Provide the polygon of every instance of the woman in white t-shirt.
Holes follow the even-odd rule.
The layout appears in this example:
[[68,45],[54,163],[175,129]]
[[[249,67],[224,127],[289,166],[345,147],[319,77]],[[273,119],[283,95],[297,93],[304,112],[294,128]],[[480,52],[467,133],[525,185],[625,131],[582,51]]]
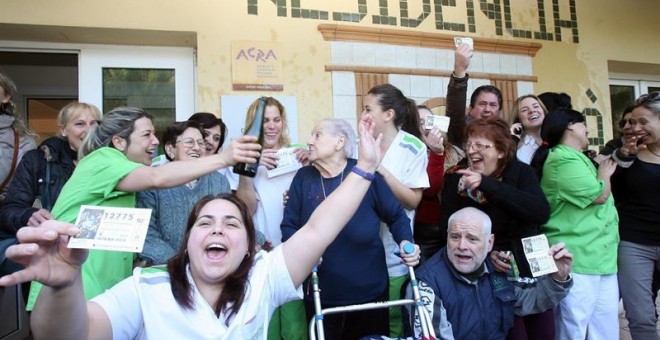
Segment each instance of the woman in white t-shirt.
[[[88,254],[87,250],[66,248],[67,237],[77,234],[79,230],[70,224],[51,220],[44,223],[38,228],[24,227],[18,233],[19,244],[9,248],[7,254],[12,260],[26,265],[26,269],[0,279],[0,286],[7,286],[30,280],[38,280],[46,285],[32,313],[32,330],[36,338],[92,339],[159,338],[265,339],[270,315],[276,306],[301,295],[300,286],[322,254],[355,212],[371,183],[368,175],[361,176],[352,171],[339,186],[315,211],[306,225],[288,240],[269,253],[262,251],[254,254],[255,229],[245,204],[228,193],[216,198],[207,198],[196,205],[189,219],[185,239],[177,254],[168,264],[166,273],[164,267],[136,268],[132,276],[88,303],[84,298],[80,269]],[[367,117],[361,120],[360,159],[356,166],[363,172],[373,173],[380,163],[381,155],[378,146],[383,137],[373,138],[373,122]],[[410,266],[418,263],[416,255],[404,255],[403,260]]]
[[[421,141],[420,119],[415,101],[406,97],[399,89],[390,84],[383,84],[372,87],[364,99],[364,109],[361,115],[372,117],[376,125],[376,133],[383,133],[383,139],[380,148],[384,156],[381,164],[377,170],[384,178],[397,199],[404,208],[410,220],[414,221],[415,210],[421,201],[423,190],[429,186],[429,180],[426,171],[428,161],[426,145]],[[408,270],[391,250],[397,246],[386,224],[381,223],[381,235],[386,251],[386,258],[390,280],[390,300],[401,298],[401,288],[407,277]],[[403,335],[403,326],[401,308],[390,308],[390,336],[395,337]]]

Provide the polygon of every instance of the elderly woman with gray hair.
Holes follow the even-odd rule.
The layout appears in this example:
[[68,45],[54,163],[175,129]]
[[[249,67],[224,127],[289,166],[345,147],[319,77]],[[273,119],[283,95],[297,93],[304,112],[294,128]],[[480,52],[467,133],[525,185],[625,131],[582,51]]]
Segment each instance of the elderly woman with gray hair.
[[[385,249],[379,233],[381,220],[388,224],[395,239],[401,246],[412,239],[409,220],[402,207],[381,175],[376,174],[370,187],[356,212],[339,235],[325,251],[318,269],[322,294],[321,301],[323,308],[352,304],[388,300],[388,276],[384,253],[393,249]],[[355,134],[348,122],[338,119],[322,120],[315,126],[308,141],[310,165],[300,169],[292,181],[281,227],[284,242],[305,225],[314,211],[343,181],[352,172],[364,177],[372,177],[372,174],[366,174],[356,167],[357,161],[352,158],[356,143]],[[388,334],[388,309],[328,315],[324,317],[326,339],[360,338],[369,334]],[[303,289],[308,319],[313,316],[313,300],[310,289]],[[404,256],[403,261],[410,266],[417,265],[419,258],[419,247],[415,246],[415,253]],[[310,285],[307,278],[305,285]]]

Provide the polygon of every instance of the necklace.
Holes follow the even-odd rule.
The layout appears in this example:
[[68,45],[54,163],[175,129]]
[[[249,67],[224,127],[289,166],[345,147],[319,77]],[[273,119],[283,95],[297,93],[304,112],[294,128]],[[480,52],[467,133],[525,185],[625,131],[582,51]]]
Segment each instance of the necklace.
[[[322,189],[324,199],[326,199],[327,198],[326,193],[324,182],[324,180],[323,176],[320,177]],[[344,172],[342,168],[340,179],[340,186],[343,181],[343,178]]]

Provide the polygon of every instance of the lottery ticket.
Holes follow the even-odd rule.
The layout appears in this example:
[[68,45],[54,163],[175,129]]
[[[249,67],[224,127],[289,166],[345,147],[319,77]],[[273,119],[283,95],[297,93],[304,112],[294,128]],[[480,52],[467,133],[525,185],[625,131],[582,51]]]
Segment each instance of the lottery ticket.
[[472,38],[468,37],[454,37],[455,46],[458,48],[459,47],[463,44],[465,44],[469,45],[472,50],[474,47],[474,43]]
[[81,230],[78,235],[70,238],[68,245],[69,248],[97,249],[140,253],[143,248],[148,228],[151,215],[151,209],[135,208],[127,208],[92,206],[83,205],[80,209],[75,225]]

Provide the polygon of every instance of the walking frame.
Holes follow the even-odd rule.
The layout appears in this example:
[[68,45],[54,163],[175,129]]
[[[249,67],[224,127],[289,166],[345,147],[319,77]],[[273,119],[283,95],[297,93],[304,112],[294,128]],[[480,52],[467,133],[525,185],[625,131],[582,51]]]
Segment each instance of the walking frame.
[[[349,312],[395,307],[407,305],[415,305],[415,310],[419,316],[420,324],[422,331],[422,340],[435,340],[436,338],[431,319],[421,300],[418,285],[413,267],[408,267],[409,270],[410,282],[413,292],[413,299],[401,299],[389,301],[374,302],[322,309],[321,304],[318,271],[318,267],[316,266],[312,270],[311,280],[313,291],[314,308],[315,312],[314,318],[310,320],[309,331],[309,340],[325,340],[324,331],[323,319],[325,315]],[[412,244],[408,243],[403,246],[406,253],[412,253],[414,250]]]

